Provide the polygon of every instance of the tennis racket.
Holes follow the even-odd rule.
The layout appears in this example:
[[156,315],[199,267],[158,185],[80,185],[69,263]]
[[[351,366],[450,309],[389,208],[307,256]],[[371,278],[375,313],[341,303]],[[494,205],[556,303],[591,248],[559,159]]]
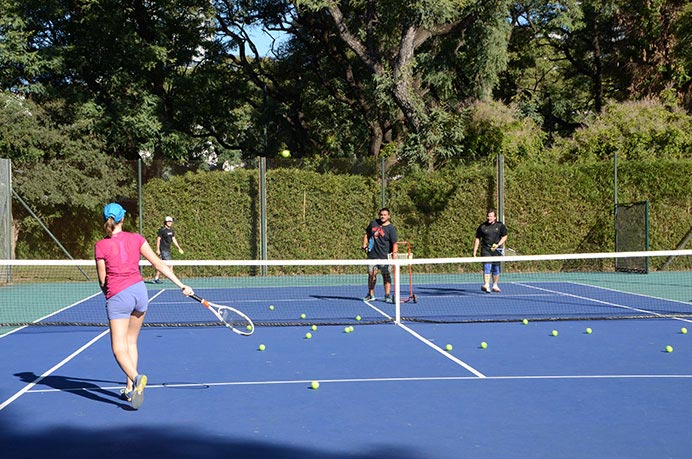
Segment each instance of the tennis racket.
[[254,331],[254,324],[249,317],[240,311],[231,307],[212,303],[196,295],[190,297],[199,302],[209,310],[227,327],[239,335],[248,336],[252,335]]

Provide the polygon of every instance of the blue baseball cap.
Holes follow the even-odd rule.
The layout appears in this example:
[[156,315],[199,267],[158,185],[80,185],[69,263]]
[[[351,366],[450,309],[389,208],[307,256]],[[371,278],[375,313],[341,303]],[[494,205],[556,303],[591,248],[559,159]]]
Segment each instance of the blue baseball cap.
[[124,217],[126,212],[120,204],[116,203],[108,203],[104,208],[103,213],[104,217],[104,221],[108,220],[108,218],[112,217],[115,223],[122,221]]

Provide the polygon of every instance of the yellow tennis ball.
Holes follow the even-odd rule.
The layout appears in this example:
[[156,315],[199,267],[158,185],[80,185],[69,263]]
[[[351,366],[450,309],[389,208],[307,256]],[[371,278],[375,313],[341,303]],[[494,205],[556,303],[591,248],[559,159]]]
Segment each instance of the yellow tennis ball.
[[291,156],[290,150],[286,149],[285,149],[281,151],[280,154],[282,157],[287,158]]
[[274,305],[270,305],[269,308],[270,310],[274,310],[275,309]]
[[556,330],[552,330],[552,333],[551,331],[552,336],[558,336],[558,331]]
[[316,390],[317,389],[320,387],[320,383],[317,381],[312,381],[311,384],[311,388]]
[[305,336],[306,339],[310,339],[312,338],[312,334],[309,332],[307,332]]
[[349,326],[347,326],[344,328],[344,332],[346,333],[350,333],[350,331],[351,331]]
[[482,349],[486,349],[488,346],[489,345],[485,342],[481,342],[480,346],[481,346]]
[[303,312],[300,316],[301,319],[305,319],[306,318],[306,314],[304,313]]
[[453,346],[451,344],[447,344],[445,347],[446,352],[447,351],[451,351],[453,350]]
[[665,348],[665,350],[668,354],[669,353],[673,352],[673,347],[669,345],[668,344]]
[[317,329],[317,325],[315,325],[313,324],[311,328],[313,330],[311,331],[316,331]]
[[258,348],[260,351],[264,351],[266,348],[267,347],[263,344],[260,344]]
[[246,327],[247,332],[248,331],[252,331],[253,326],[252,328],[252,326],[248,324]]
[[680,330],[681,333],[683,334],[687,334],[687,328],[683,327]]
[[525,326],[526,325],[530,322],[526,319],[523,319],[522,322]]
[[362,316],[358,315],[354,318],[358,321],[361,321],[361,317]]
[[591,334],[592,333],[592,329],[589,327],[587,327],[585,331],[587,334]]

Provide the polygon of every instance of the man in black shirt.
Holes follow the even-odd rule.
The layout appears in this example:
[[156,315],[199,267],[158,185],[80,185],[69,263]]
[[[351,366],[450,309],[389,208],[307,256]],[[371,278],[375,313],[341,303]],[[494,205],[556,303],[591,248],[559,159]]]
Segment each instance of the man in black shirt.
[[[390,219],[390,211],[386,208],[382,208],[379,213],[379,219],[372,220],[366,229],[362,243],[362,249],[367,251],[368,255],[368,259],[387,259],[390,253],[396,253],[398,236],[395,228]],[[376,283],[378,269],[382,274],[385,293],[384,302],[393,303],[391,292],[391,275],[388,264],[382,265],[372,265],[368,267],[368,282],[369,294],[363,299],[366,301],[371,301],[375,300],[374,290]]]
[[[505,225],[497,220],[495,209],[489,209],[487,213],[487,221],[482,224],[477,228],[474,242],[473,255],[476,258],[479,245],[481,249],[481,256],[485,257],[490,256],[502,256],[502,249],[507,238],[507,231]],[[489,294],[491,292],[490,281],[492,276],[492,291],[497,292],[501,292],[498,284],[500,272],[500,262],[484,263],[483,268],[484,283],[481,289]]]
[[[175,236],[175,233],[172,227],[173,223],[173,218],[170,216],[165,216],[164,225],[157,231],[156,248],[156,253],[164,261],[172,259],[171,254],[171,244],[175,245],[181,255],[184,253],[179,244]],[[154,283],[161,283],[159,270],[155,272]]]

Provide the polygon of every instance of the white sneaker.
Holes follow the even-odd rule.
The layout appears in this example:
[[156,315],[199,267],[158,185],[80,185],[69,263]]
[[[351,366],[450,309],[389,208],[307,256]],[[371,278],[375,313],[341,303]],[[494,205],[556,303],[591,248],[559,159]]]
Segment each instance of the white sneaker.
[[487,293],[491,293],[489,292],[491,291],[489,285],[483,285],[481,288],[481,290]]
[[499,289],[498,285],[493,285],[492,289],[494,293],[495,292],[501,292],[500,287]]

